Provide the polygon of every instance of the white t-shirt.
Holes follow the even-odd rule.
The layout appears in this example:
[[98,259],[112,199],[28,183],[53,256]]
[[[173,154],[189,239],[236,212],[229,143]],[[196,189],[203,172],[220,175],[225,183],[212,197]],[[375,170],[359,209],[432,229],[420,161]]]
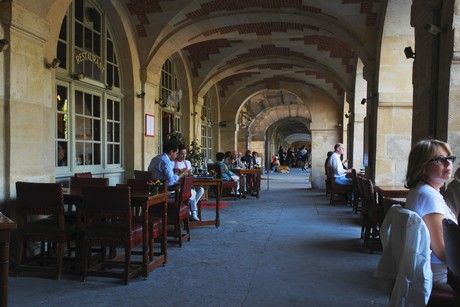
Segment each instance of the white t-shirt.
[[[450,219],[457,222],[457,218],[452,212],[446,203],[442,195],[435,189],[429,185],[421,182],[414,188],[410,190],[407,197],[406,202],[405,208],[406,208],[415,212],[422,218],[427,214],[436,213],[442,214],[446,218]],[[435,263],[440,264],[444,263],[435,256],[434,253],[431,253],[431,263]]]
[[180,162],[176,160],[174,160],[174,169],[178,169],[183,170],[181,169],[188,168],[186,169],[190,170],[192,169],[191,164],[191,162],[187,160],[184,160]]
[[332,168],[334,175],[335,178],[339,177],[343,177],[346,176],[345,169],[344,171],[343,165],[340,158],[340,155],[336,153],[334,153],[330,158],[329,163],[331,168]]

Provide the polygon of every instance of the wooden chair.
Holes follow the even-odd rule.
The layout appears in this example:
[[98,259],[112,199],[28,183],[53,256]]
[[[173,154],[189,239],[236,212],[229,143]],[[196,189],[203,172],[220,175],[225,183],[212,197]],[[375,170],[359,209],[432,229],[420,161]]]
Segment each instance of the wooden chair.
[[373,184],[371,180],[367,178],[363,178],[363,184],[364,192],[366,203],[366,220],[364,238],[364,242],[365,246],[369,247],[370,253],[373,253],[375,245],[380,242],[379,230],[384,218],[383,208],[382,204],[378,204],[376,200],[376,193],[374,189]]
[[[177,239],[169,242],[178,243],[180,248],[182,247],[183,241],[186,240],[190,241],[190,234],[189,211],[188,202],[191,196],[191,191],[193,183],[193,175],[182,177],[180,184],[180,188],[179,192],[176,192],[175,199],[168,202],[168,225],[172,225],[173,229],[170,235]],[[185,225],[186,234],[181,231]]]
[[359,186],[358,176],[360,176],[354,168],[350,171],[352,172],[353,188],[354,197],[352,202],[353,204],[353,210],[356,214],[357,213],[362,210],[362,205],[363,199],[361,194],[361,190]]
[[443,232],[446,254],[446,260],[448,271],[447,281],[454,291],[455,306],[460,306],[460,226],[453,221],[449,219],[443,219]]
[[[459,306],[453,304],[453,297],[452,293],[444,290],[431,288],[427,282],[431,282],[430,247],[429,233],[425,224],[418,214],[412,211],[403,208],[399,206],[392,206],[382,225],[381,230],[382,242],[383,250],[381,258],[374,276],[379,280],[379,284],[384,285],[386,289],[390,291],[390,306],[427,306],[432,307],[439,306]],[[454,243],[458,246],[458,236]]]
[[[331,205],[339,203],[350,203],[350,205],[352,201],[351,199],[351,195],[353,191],[353,185],[339,185],[335,183],[333,172],[332,168],[328,167],[327,170],[327,177],[331,184],[331,190],[330,203]],[[348,200],[347,198],[348,195]]]
[[[223,180],[222,183],[222,194],[224,194],[224,192],[229,193],[229,192],[234,193],[234,195],[226,196],[222,195],[222,199],[228,199],[228,198],[237,200],[236,199],[238,198],[238,193],[237,189],[238,187],[238,183],[232,180]],[[218,163],[211,163],[207,164],[207,166],[208,171],[209,171],[213,170],[216,174],[216,178],[221,179],[222,179],[222,171]]]
[[75,173],[74,176],[74,177],[81,178],[91,178],[93,177],[91,172],[83,172],[79,173]]
[[[16,265],[16,274],[18,275],[22,269],[35,270],[51,269],[46,264],[51,261],[45,256],[53,251],[50,246],[56,244],[55,255],[55,260],[56,264],[53,269],[55,278],[59,280],[62,272],[64,253],[64,244],[71,239],[72,229],[65,223],[64,214],[63,185],[56,183],[38,183],[16,182],[16,188],[18,204],[18,211],[22,218],[18,223],[18,227]],[[40,258],[24,259],[24,249],[27,245],[27,242],[41,242]],[[53,217],[43,219],[43,215],[48,215]],[[22,262],[26,259],[26,263]]]
[[326,191],[326,196],[330,194],[332,189],[331,186],[331,181],[327,173],[327,168],[328,168],[325,164],[325,171],[326,177],[325,181]]
[[[102,276],[107,277],[122,278],[124,284],[128,284],[130,278],[142,273],[142,263],[134,263],[131,259],[133,247],[142,243],[143,233],[142,223],[132,223],[130,188],[125,186],[113,187],[85,186],[82,188],[83,202],[81,209],[84,223],[82,281],[85,281],[88,275]],[[110,259],[106,259],[105,252],[102,252],[100,261],[94,264],[89,260],[92,246],[98,246],[102,248],[106,246],[115,247],[119,247],[124,249],[124,256]]]
[[138,170],[134,170],[134,178],[137,179],[148,180],[146,181],[151,180],[153,179],[152,174],[151,172],[147,171]]
[[[151,261],[154,255],[156,255],[154,251],[154,243],[155,239],[162,237],[162,212],[156,207],[152,207],[149,211],[149,257]],[[146,180],[142,179],[128,179],[126,185],[130,187],[131,191],[140,191],[144,192],[148,191],[148,185]],[[141,216],[137,213],[135,217],[136,222],[142,223]],[[164,183],[162,187],[162,192],[166,192],[166,184]],[[165,252],[166,246],[162,246],[162,254],[166,253]],[[135,206],[137,204],[131,204]]]

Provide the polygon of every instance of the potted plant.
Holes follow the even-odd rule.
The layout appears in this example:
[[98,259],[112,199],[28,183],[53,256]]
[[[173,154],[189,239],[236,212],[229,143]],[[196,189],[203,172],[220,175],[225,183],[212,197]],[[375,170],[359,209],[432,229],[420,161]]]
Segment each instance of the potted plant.
[[198,165],[204,162],[204,155],[201,150],[201,148],[196,140],[193,140],[190,145],[190,147],[187,154],[187,158],[190,160],[192,167],[196,169]]

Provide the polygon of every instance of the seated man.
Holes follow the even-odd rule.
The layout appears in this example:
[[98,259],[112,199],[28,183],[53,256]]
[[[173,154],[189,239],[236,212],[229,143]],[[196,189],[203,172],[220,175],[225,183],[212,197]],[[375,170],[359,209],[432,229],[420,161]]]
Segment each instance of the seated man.
[[[228,158],[226,158],[224,162],[230,170],[231,169],[241,169],[243,168],[243,164],[239,158],[238,157],[238,152],[237,150],[233,150]],[[225,158],[225,153],[224,156]]]
[[[174,164],[173,162],[177,155],[178,151],[178,146],[175,142],[171,141],[166,141],[163,145],[163,153],[156,156],[152,159],[147,170],[152,173],[152,177],[156,179],[162,180],[166,180],[168,186],[172,186],[178,184],[180,179],[188,174],[188,170],[186,169],[179,170],[177,174],[174,173]],[[196,202],[196,192],[192,189],[191,197],[188,205],[192,214],[191,219],[195,221],[198,221]],[[170,198],[174,198],[175,197],[174,193],[171,193]]]
[[[192,172],[192,168],[191,163],[190,161],[185,159],[187,154],[187,150],[185,146],[184,145],[180,145],[178,154],[175,160],[174,161],[174,172],[177,173],[185,169],[190,173]],[[202,187],[193,187],[192,191],[195,191],[196,195],[194,200],[190,199],[190,202],[194,204],[189,204],[190,208],[195,207],[196,209],[196,206],[203,195],[204,193],[204,188]],[[191,218],[192,220],[196,220],[192,210],[191,211]]]
[[334,147],[334,152],[331,156],[329,160],[329,165],[332,169],[332,171],[334,175],[334,181],[336,184],[343,185],[352,185],[353,183],[351,178],[347,178],[347,174],[348,174],[352,171],[348,170],[345,170],[342,163],[341,159],[341,155],[342,155],[345,149],[345,148],[342,143],[337,143]]
[[251,150],[247,150],[245,155],[241,158],[241,162],[245,165],[247,169],[249,169],[253,168],[254,165],[256,165],[256,161],[252,154]]

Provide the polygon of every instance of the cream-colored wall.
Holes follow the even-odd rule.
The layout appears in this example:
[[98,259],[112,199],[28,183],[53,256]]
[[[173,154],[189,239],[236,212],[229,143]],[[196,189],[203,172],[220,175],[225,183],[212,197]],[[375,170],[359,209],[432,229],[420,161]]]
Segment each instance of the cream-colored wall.
[[410,24],[411,4],[408,2],[391,0],[388,4],[380,54],[378,89],[378,99],[369,99],[367,103],[378,103],[376,139],[375,184],[392,185],[402,185],[405,180],[405,174],[407,166],[407,158],[411,147],[412,119],[412,71],[413,59],[406,59],[403,51],[405,47],[410,46],[414,47],[414,31]]
[[55,70],[45,68],[45,61],[44,42],[48,40],[49,30],[47,22],[32,12],[25,10],[13,2],[11,24],[8,35],[10,42],[8,70],[6,74],[9,78],[6,91],[9,95],[7,99],[7,105],[4,125],[6,132],[5,142],[10,144],[5,154],[6,162],[10,167],[6,174],[6,182],[11,192],[11,197],[15,196],[15,181],[27,181],[50,182],[54,181],[54,159],[49,157],[55,157],[54,146],[54,110],[53,106],[54,96],[54,86]]

